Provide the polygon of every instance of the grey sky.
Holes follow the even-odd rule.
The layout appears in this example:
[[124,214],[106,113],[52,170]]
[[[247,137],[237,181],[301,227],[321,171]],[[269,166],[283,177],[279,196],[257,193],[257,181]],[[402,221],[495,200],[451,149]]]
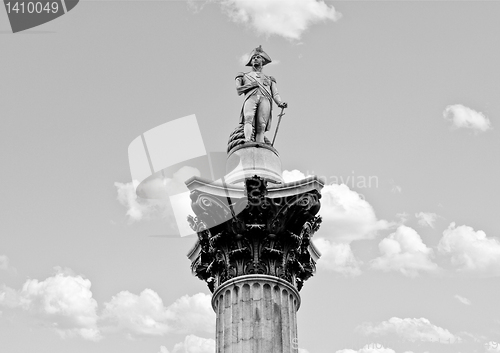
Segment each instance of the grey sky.
[[[140,134],[173,119],[196,114],[207,151],[224,151],[229,133],[235,128],[242,102],[234,90],[235,73],[245,70],[239,59],[260,44],[277,64],[264,67],[267,74],[275,76],[282,98],[289,103],[276,143],[285,169],[324,177],[331,182],[344,180],[346,185],[329,185],[324,192],[323,227],[315,236],[325,251],[316,275],[305,284],[298,316],[300,345],[310,353],[333,353],[347,348],[359,352],[365,344],[380,342],[397,352],[493,352],[500,340],[500,308],[498,304],[500,265],[499,183],[500,48],[498,44],[500,1],[413,1],[397,2],[379,1],[327,2],[318,18],[307,13],[312,0],[263,9],[244,1],[229,1],[232,7],[222,9],[218,2],[150,1],[84,1],[64,16],[24,33],[11,34],[5,10],[0,10],[0,94],[2,186],[0,209],[0,351],[9,353],[40,352],[180,352],[190,345],[210,347],[210,327],[189,324],[211,319],[205,307],[209,291],[203,283],[191,275],[186,255],[196,239],[148,237],[167,233],[169,220],[156,213],[147,219],[131,222],[114,183],[130,183],[127,147]],[[275,20],[275,27],[257,21],[263,10],[301,16],[302,31]],[[150,316],[157,325],[154,331],[133,323]],[[79,310],[63,310],[64,302],[81,298]],[[377,183],[363,186],[357,181],[375,175]],[[192,321],[170,320],[173,312],[186,317]],[[234,17],[234,9],[241,9],[248,17]],[[40,303],[53,297],[53,308]],[[407,213],[404,225],[398,214]]]

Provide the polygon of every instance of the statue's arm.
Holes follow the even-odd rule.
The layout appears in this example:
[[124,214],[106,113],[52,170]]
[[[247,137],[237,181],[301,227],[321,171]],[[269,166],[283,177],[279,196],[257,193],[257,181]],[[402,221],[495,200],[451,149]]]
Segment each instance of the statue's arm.
[[274,77],[270,77],[271,81],[271,90],[273,98],[273,99],[277,105],[281,108],[285,108],[287,107],[287,103],[282,101],[282,100],[278,92],[278,91],[275,78]]
[[244,75],[245,74],[241,73],[236,76],[236,90],[238,95],[241,95],[246,93],[250,90],[255,88],[258,84],[255,82],[245,82]]

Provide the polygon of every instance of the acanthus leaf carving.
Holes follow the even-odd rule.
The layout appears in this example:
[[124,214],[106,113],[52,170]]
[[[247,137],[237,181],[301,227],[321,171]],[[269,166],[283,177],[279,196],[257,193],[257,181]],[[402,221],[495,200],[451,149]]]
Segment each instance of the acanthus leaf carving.
[[[229,205],[223,197],[195,191],[191,194],[192,208],[197,217],[189,217],[190,226],[198,233],[199,254],[192,264],[193,273],[206,282],[212,291],[229,279],[243,275],[256,273],[274,276],[287,280],[300,290],[305,280],[311,277],[315,271],[315,263],[309,252],[310,239],[319,228],[322,218],[316,215],[320,207],[320,194],[315,190],[281,199],[269,198],[265,184],[259,177],[247,178],[246,193]],[[237,204],[246,206],[238,213],[234,212]]]

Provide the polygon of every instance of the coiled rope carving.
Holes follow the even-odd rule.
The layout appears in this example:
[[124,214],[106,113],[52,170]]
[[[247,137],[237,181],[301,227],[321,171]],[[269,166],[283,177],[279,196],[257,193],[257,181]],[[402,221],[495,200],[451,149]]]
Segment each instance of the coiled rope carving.
[[[234,148],[240,145],[245,143],[244,128],[244,124],[239,124],[230,135],[228,143],[227,152],[228,153]],[[255,129],[253,129],[251,140],[251,141],[255,142]],[[267,137],[264,137],[264,141],[265,143],[270,145],[271,143]]]

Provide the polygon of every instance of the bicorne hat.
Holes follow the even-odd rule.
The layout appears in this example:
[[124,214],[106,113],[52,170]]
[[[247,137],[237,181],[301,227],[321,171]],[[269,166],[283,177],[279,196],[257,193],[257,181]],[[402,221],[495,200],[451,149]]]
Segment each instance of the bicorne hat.
[[264,59],[263,62],[263,66],[272,62],[271,58],[268,55],[268,54],[263,51],[261,45],[258,46],[260,47],[258,47],[253,50],[252,51],[249,56],[248,61],[245,66],[252,66],[251,62],[254,55],[258,54]]

